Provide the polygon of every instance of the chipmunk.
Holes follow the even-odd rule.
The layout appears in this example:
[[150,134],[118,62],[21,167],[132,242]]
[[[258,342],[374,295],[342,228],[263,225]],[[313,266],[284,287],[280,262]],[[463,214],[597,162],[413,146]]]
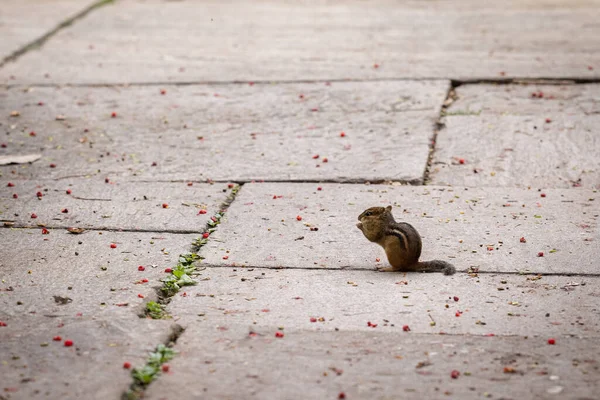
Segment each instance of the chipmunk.
[[382,272],[405,271],[428,272],[442,272],[446,275],[453,275],[456,271],[454,266],[447,262],[439,260],[420,262],[419,258],[421,254],[422,244],[421,237],[414,227],[404,222],[396,222],[391,212],[392,206],[385,207],[373,207],[369,208],[359,215],[357,226],[369,241],[374,242],[383,247],[391,267],[377,269]]

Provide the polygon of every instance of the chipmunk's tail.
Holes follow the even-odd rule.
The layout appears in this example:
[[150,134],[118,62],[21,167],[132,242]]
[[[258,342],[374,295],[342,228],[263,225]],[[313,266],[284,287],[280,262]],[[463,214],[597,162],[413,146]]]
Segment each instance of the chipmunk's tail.
[[446,275],[453,275],[456,271],[455,267],[451,264],[445,261],[439,260],[431,260],[433,261],[418,262],[415,271],[424,272],[442,272]]

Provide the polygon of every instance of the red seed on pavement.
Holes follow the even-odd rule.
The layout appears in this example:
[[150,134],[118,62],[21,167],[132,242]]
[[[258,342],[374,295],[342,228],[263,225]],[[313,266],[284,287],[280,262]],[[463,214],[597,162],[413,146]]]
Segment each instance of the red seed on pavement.
[[453,299],[456,303],[457,302],[459,301],[459,297],[455,296],[454,295]]
[[117,246],[115,243],[111,243],[110,246],[110,248],[114,249],[118,247]]
[[69,195],[72,193],[71,189],[67,189],[66,192],[66,194],[70,194]]
[[109,181],[110,183],[109,178],[105,178],[105,183],[109,183]]
[[165,209],[169,207],[167,203],[163,203],[162,206],[162,208],[166,208]]
[[459,164],[465,164],[465,159],[461,158],[457,161],[459,161]]
[[338,399],[343,400],[341,399],[346,399],[346,396],[344,392],[340,392],[338,395]]
[[345,132],[341,132],[340,135],[340,137],[345,137],[346,136]]
[[123,367],[125,369],[130,369],[131,367],[131,363],[129,362],[124,362]]
[[66,347],[70,347],[73,346],[73,341],[71,340],[65,340],[64,342],[64,346]]
[[209,238],[210,234],[208,232],[204,232],[206,233],[203,233],[202,237],[205,239]]
[[317,191],[322,191],[322,187],[317,187]]
[[18,197],[18,194],[14,193],[12,197],[15,199],[19,198]]
[[543,257],[544,255],[544,253],[542,252],[538,252],[537,256],[539,257]]
[[549,118],[546,118],[545,121],[546,123],[550,123],[553,121]]
[[556,342],[555,339],[551,338],[549,339],[547,340],[549,341],[547,341],[549,345],[555,345]]
[[140,294],[138,294],[137,297],[140,298],[144,298],[144,295]]
[[53,341],[62,341],[62,340],[61,336],[55,336],[54,338],[53,336]]
[[520,240],[521,243],[526,243],[526,239],[523,237],[521,237]]
[[167,268],[163,271],[166,273],[171,273],[172,271],[172,269],[171,268]]
[[302,217],[298,215],[296,218],[299,222],[300,221],[302,220]]
[[451,371],[451,377],[452,379],[456,379],[460,376],[460,372],[456,370],[452,370],[454,371]]
[[138,267],[138,271],[145,271],[145,267],[141,265],[139,266]]
[[161,95],[165,95],[166,94],[166,90],[165,89],[161,89],[160,92]]
[[1,321],[0,322],[0,327],[6,327],[7,325],[5,322]]
[[208,211],[204,209],[200,209],[202,210],[199,210],[198,214],[201,215],[208,213],[206,212]]
[[68,213],[68,209],[64,208],[66,209],[62,209],[61,212],[64,213]]
[[228,258],[227,254],[226,256],[221,257],[225,260],[229,259]]
[[546,196],[546,194],[545,193],[541,193],[540,196],[540,197],[545,198]]
[[407,332],[411,330],[409,326],[408,325],[404,325],[402,329],[403,329],[403,331]]
[[381,66],[380,65],[376,63],[376,64],[373,65],[374,70],[375,69],[377,69]]
[[320,157],[317,153],[315,156],[314,154],[312,158],[314,159],[318,159]]
[[36,194],[37,197],[39,198],[43,197],[43,195],[41,191],[38,191]]
[[146,283],[149,281],[147,280],[149,279],[145,278],[141,280],[142,283]]
[[14,184],[12,182],[8,182],[7,187],[14,187]]
[[279,338],[283,338],[284,336],[285,335],[281,332],[279,331],[275,333],[275,337]]
[[112,112],[111,115],[112,118],[116,118],[117,117],[117,113],[116,112]]
[[51,168],[55,168],[56,166],[56,164],[52,163],[48,166]]
[[322,161],[323,163],[327,163],[328,162],[328,158],[323,158]]
[[170,368],[168,364],[163,364],[161,368],[164,373],[168,372]]
[[313,323],[317,322],[317,318],[313,317],[310,317],[310,322]]
[[32,130],[29,134],[29,136],[34,137],[36,136],[36,133],[33,131]]
[[229,183],[228,185],[228,189],[229,187],[230,189],[234,187],[234,184],[233,183]]
[[33,219],[37,218],[37,216],[34,212],[33,214],[32,212],[31,217]]
[[49,232],[46,228],[42,228],[42,234],[49,234]]

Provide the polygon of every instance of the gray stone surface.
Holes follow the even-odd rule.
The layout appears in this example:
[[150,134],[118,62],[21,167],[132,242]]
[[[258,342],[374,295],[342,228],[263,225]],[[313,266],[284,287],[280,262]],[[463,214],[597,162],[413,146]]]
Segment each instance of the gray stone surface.
[[[127,176],[133,179],[224,180],[394,180],[421,181],[424,172],[435,122],[449,86],[448,81],[397,81],[393,82],[354,82],[325,84],[237,85],[212,85],[168,86],[163,96],[160,87],[100,88],[35,88],[25,92],[16,88],[1,90],[4,100],[0,105],[6,148],[0,149],[0,154],[21,154],[41,151],[43,158],[31,165],[6,166],[1,168],[4,177],[62,178],[68,176]],[[21,116],[10,116],[12,111],[18,111]]]
[[8,0],[3,0],[0,12],[0,46],[0,63],[7,57],[43,36],[69,18],[75,15],[96,2],[91,0]]
[[[77,235],[71,234],[64,230],[51,229],[49,234],[43,235],[40,229],[9,229],[1,228],[0,239],[3,245],[0,267],[1,290],[0,295],[0,320],[10,323],[29,313],[48,315],[52,318],[68,318],[80,313],[108,318],[119,316],[127,316],[134,319],[142,312],[146,302],[157,298],[156,288],[161,285],[159,280],[165,276],[164,268],[176,266],[179,254],[189,252],[191,243],[198,235],[133,232],[129,233],[90,231]],[[63,305],[55,300],[53,296],[68,297],[71,301]],[[137,271],[140,265],[145,267],[145,271]],[[114,249],[109,246],[113,243],[118,246]],[[140,281],[148,279],[146,283]]]
[[436,1],[399,3],[389,0],[373,2],[352,1],[341,4],[328,2],[307,4],[293,1],[234,2],[210,1],[132,1],[119,1],[100,9],[57,35],[38,52],[31,52],[0,71],[0,81],[23,83],[104,83],[198,81],[344,79],[410,78],[423,77],[466,79],[520,77],[598,77],[600,72],[600,28],[596,23],[598,16],[598,2],[593,0],[561,1],[515,1],[494,3],[471,0],[456,2]]
[[[600,85],[564,85],[552,86],[536,85],[520,86],[467,85],[456,89],[458,100],[450,106],[444,119],[445,127],[439,132],[430,176],[433,184],[464,186],[548,187],[563,188],[578,186],[600,189],[600,135],[596,128],[600,122]],[[532,93],[542,93],[543,97],[532,97]]]
[[[597,339],[558,338],[554,346],[548,345],[546,338],[458,336],[417,334],[412,332],[380,332],[378,327],[368,332],[321,332],[285,329],[285,338],[275,338],[276,326],[237,326],[224,331],[207,325],[184,332],[176,347],[181,353],[171,364],[171,374],[161,377],[160,384],[150,386],[146,398],[166,400],[188,398],[234,399],[239,397],[258,399],[303,399],[307,398],[336,399],[342,391],[347,399],[440,399],[445,398],[468,399],[480,398],[513,399],[551,399],[556,398],[593,399],[600,389],[598,382],[599,371]],[[450,377],[453,369],[461,373],[457,380]],[[248,335],[251,328],[259,335],[253,337]]]
[[[9,180],[0,180],[0,220],[14,222],[14,227],[35,227],[41,224],[49,228],[62,228],[73,227],[102,230],[121,230],[185,232],[199,232],[204,229],[209,218],[219,211],[230,190],[226,184],[194,184],[190,186],[185,182],[123,182],[119,180],[107,183],[99,177],[89,178],[71,178],[58,181],[38,180],[20,180],[11,182],[14,186],[8,187]],[[39,191],[44,195],[41,199],[36,196]],[[13,193],[18,194],[18,199],[13,199]],[[206,214],[199,214],[200,210],[206,210]],[[35,213],[37,218],[30,217]]]
[[[356,227],[358,215],[367,207],[393,204],[396,218],[413,224],[423,237],[422,260],[440,259],[452,262],[460,271],[475,267],[487,272],[579,273],[597,274],[600,233],[598,222],[600,211],[597,192],[589,189],[551,189],[542,191],[504,188],[456,188],[377,185],[295,184],[245,184],[227,214],[227,218],[201,252],[210,266],[253,266],[297,268],[373,268],[387,264],[383,250],[375,244],[369,242]],[[525,237],[527,243],[520,243],[520,237]],[[319,231],[311,231],[309,227],[317,227]],[[538,252],[544,252],[544,257],[538,257]]]
[[[407,324],[414,333],[485,335],[544,337],[600,337],[600,323],[597,317],[600,308],[598,304],[600,277],[584,277],[490,274],[444,276],[440,274],[386,274],[370,271],[275,270],[235,268],[206,268],[200,277],[198,285],[185,290],[187,296],[176,296],[168,306],[168,311],[184,326],[209,331],[216,326],[267,327],[284,326],[286,331],[330,332],[338,329],[343,331],[382,332],[403,334],[403,326]],[[368,327],[368,321],[377,324],[376,328]],[[324,318],[312,323],[311,318]]]
[[[63,319],[46,317],[39,315],[24,315],[19,318],[9,321],[6,327],[0,327],[0,398],[12,400],[49,399],[119,399],[122,393],[127,390],[132,380],[129,370],[123,368],[124,362],[130,362],[133,367],[141,367],[145,364],[149,351],[154,350],[157,344],[168,341],[173,321],[158,321],[136,318],[100,317],[89,315],[77,318],[73,316]],[[73,347],[64,346],[64,340],[73,340]],[[53,341],[54,336],[61,336],[63,341]]]

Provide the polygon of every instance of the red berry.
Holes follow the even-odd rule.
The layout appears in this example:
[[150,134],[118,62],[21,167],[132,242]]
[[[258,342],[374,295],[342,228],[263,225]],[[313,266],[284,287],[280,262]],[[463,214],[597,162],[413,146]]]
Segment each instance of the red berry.
[[14,184],[12,182],[8,182],[7,187],[14,187]]
[[222,260],[227,260],[228,258],[228,256],[226,255],[222,257],[224,259]]
[[456,303],[457,302],[459,301],[459,297],[455,296],[454,295],[453,299]]
[[62,341],[62,340],[61,336],[55,336],[54,338],[53,336],[53,341]]
[[526,239],[523,237],[521,237],[520,240],[521,243],[526,243]]
[[323,163],[327,163],[328,162],[328,158],[323,158],[322,161]]
[[544,253],[542,252],[538,252],[537,256],[539,257],[543,257],[544,255]]
[[456,311],[455,315],[456,317],[460,317],[462,313],[461,311]]
[[42,234],[49,234],[49,232],[46,228],[42,228]]
[[105,183],[109,183],[109,181],[110,183],[109,178],[105,178]]
[[73,192],[69,189],[67,189],[66,192],[66,194],[70,194],[69,195]]
[[161,95],[165,95],[166,94],[166,90],[165,89],[161,89],[160,92]]
[[38,102],[38,106],[43,106],[44,104],[44,102],[40,101]]
[[587,70],[591,70],[589,71],[593,70],[593,67],[591,66],[586,67],[589,69]]
[[302,217],[298,215],[296,218],[299,222],[300,221],[302,220]]
[[162,208],[166,208],[164,209],[168,208],[168,204],[167,203],[163,203],[162,206]]
[[18,194],[14,193],[12,197],[15,199],[19,198],[18,197]]
[[140,294],[138,294],[137,297],[140,298],[144,298],[144,295]]
[[203,209],[201,210],[200,210],[198,214],[206,214],[207,212],[207,211]]
[[546,118],[545,121],[546,123],[550,123],[553,121],[549,118]]
[[346,396],[344,392],[340,392],[338,395],[338,399],[345,399],[346,397]]
[[56,164],[52,163],[48,166],[51,168],[55,168],[56,166]]
[[375,260],[376,262],[380,262],[380,258],[376,258]]
[[123,367],[125,369],[130,369],[131,367],[131,363],[129,362],[124,362]]
[[202,237],[205,239],[209,238],[210,234],[208,232],[204,232],[206,233],[203,233]]
[[540,197],[545,198],[546,196],[546,194],[545,193],[541,193],[540,196]]
[[300,94],[299,97],[300,99],[304,99],[305,96],[302,94]]
[[459,161],[459,164],[465,164],[465,159],[461,158],[457,161]]
[[73,346],[73,341],[71,340],[65,340],[64,342],[64,346],[66,347],[70,347]]
[[147,283],[148,281],[149,280],[145,278],[140,281],[143,283]]
[[111,243],[110,246],[110,248],[114,249],[118,247],[117,246],[115,243]]
[[548,340],[548,344],[551,345],[555,345],[556,342],[555,339],[551,338],[549,339]]
[[278,331],[278,332],[275,333],[275,337],[278,338],[283,338],[284,336],[284,334],[283,333]]
[[157,162],[152,162],[151,166],[153,167],[157,166]]
[[172,269],[171,268],[167,268],[163,271],[166,273],[171,273],[172,271]]
[[3,142],[0,146],[1,148],[5,148],[8,146],[4,143]]
[[111,115],[112,118],[116,118],[117,117],[117,113],[116,112],[112,112]]
[[340,137],[345,137],[346,136],[345,132],[341,132],[340,135]]
[[311,317],[310,320],[311,323],[317,322],[317,319],[315,317]]
[[163,364],[161,368],[164,373],[165,371],[165,373],[169,371],[170,368],[168,364]]
[[43,197],[43,196],[42,192],[38,191],[36,194],[36,195],[38,198]]
[[228,189],[229,187],[230,189],[234,187],[234,184],[233,183],[229,183],[228,185]]
[[1,321],[0,322],[0,327],[6,327],[7,325],[5,322]]
[[33,214],[32,212],[31,217],[33,219],[37,218],[37,216],[34,212]]
[[317,187],[317,191],[322,191],[322,187]]
[[320,110],[317,108],[313,108],[312,107],[311,112],[317,112]]
[[318,159],[320,156],[317,154],[312,157],[314,159]]
[[193,186],[193,182],[189,182],[188,181],[187,186]]
[[460,374],[460,372],[456,370],[452,370],[454,371],[451,371],[451,378],[454,379],[458,379],[458,378]]
[[409,326],[408,325],[404,325],[402,329],[403,329],[403,331],[407,332],[411,330]]
[[68,213],[68,209],[64,208],[66,209],[62,209],[61,212],[64,213]]
[[145,271],[145,267],[141,265],[139,266],[138,267],[138,271]]
[[32,131],[28,134],[32,137],[35,137],[36,135],[37,134],[33,131]]
[[378,65],[377,63],[373,65],[373,67],[374,69],[378,69],[379,67],[379,63]]

